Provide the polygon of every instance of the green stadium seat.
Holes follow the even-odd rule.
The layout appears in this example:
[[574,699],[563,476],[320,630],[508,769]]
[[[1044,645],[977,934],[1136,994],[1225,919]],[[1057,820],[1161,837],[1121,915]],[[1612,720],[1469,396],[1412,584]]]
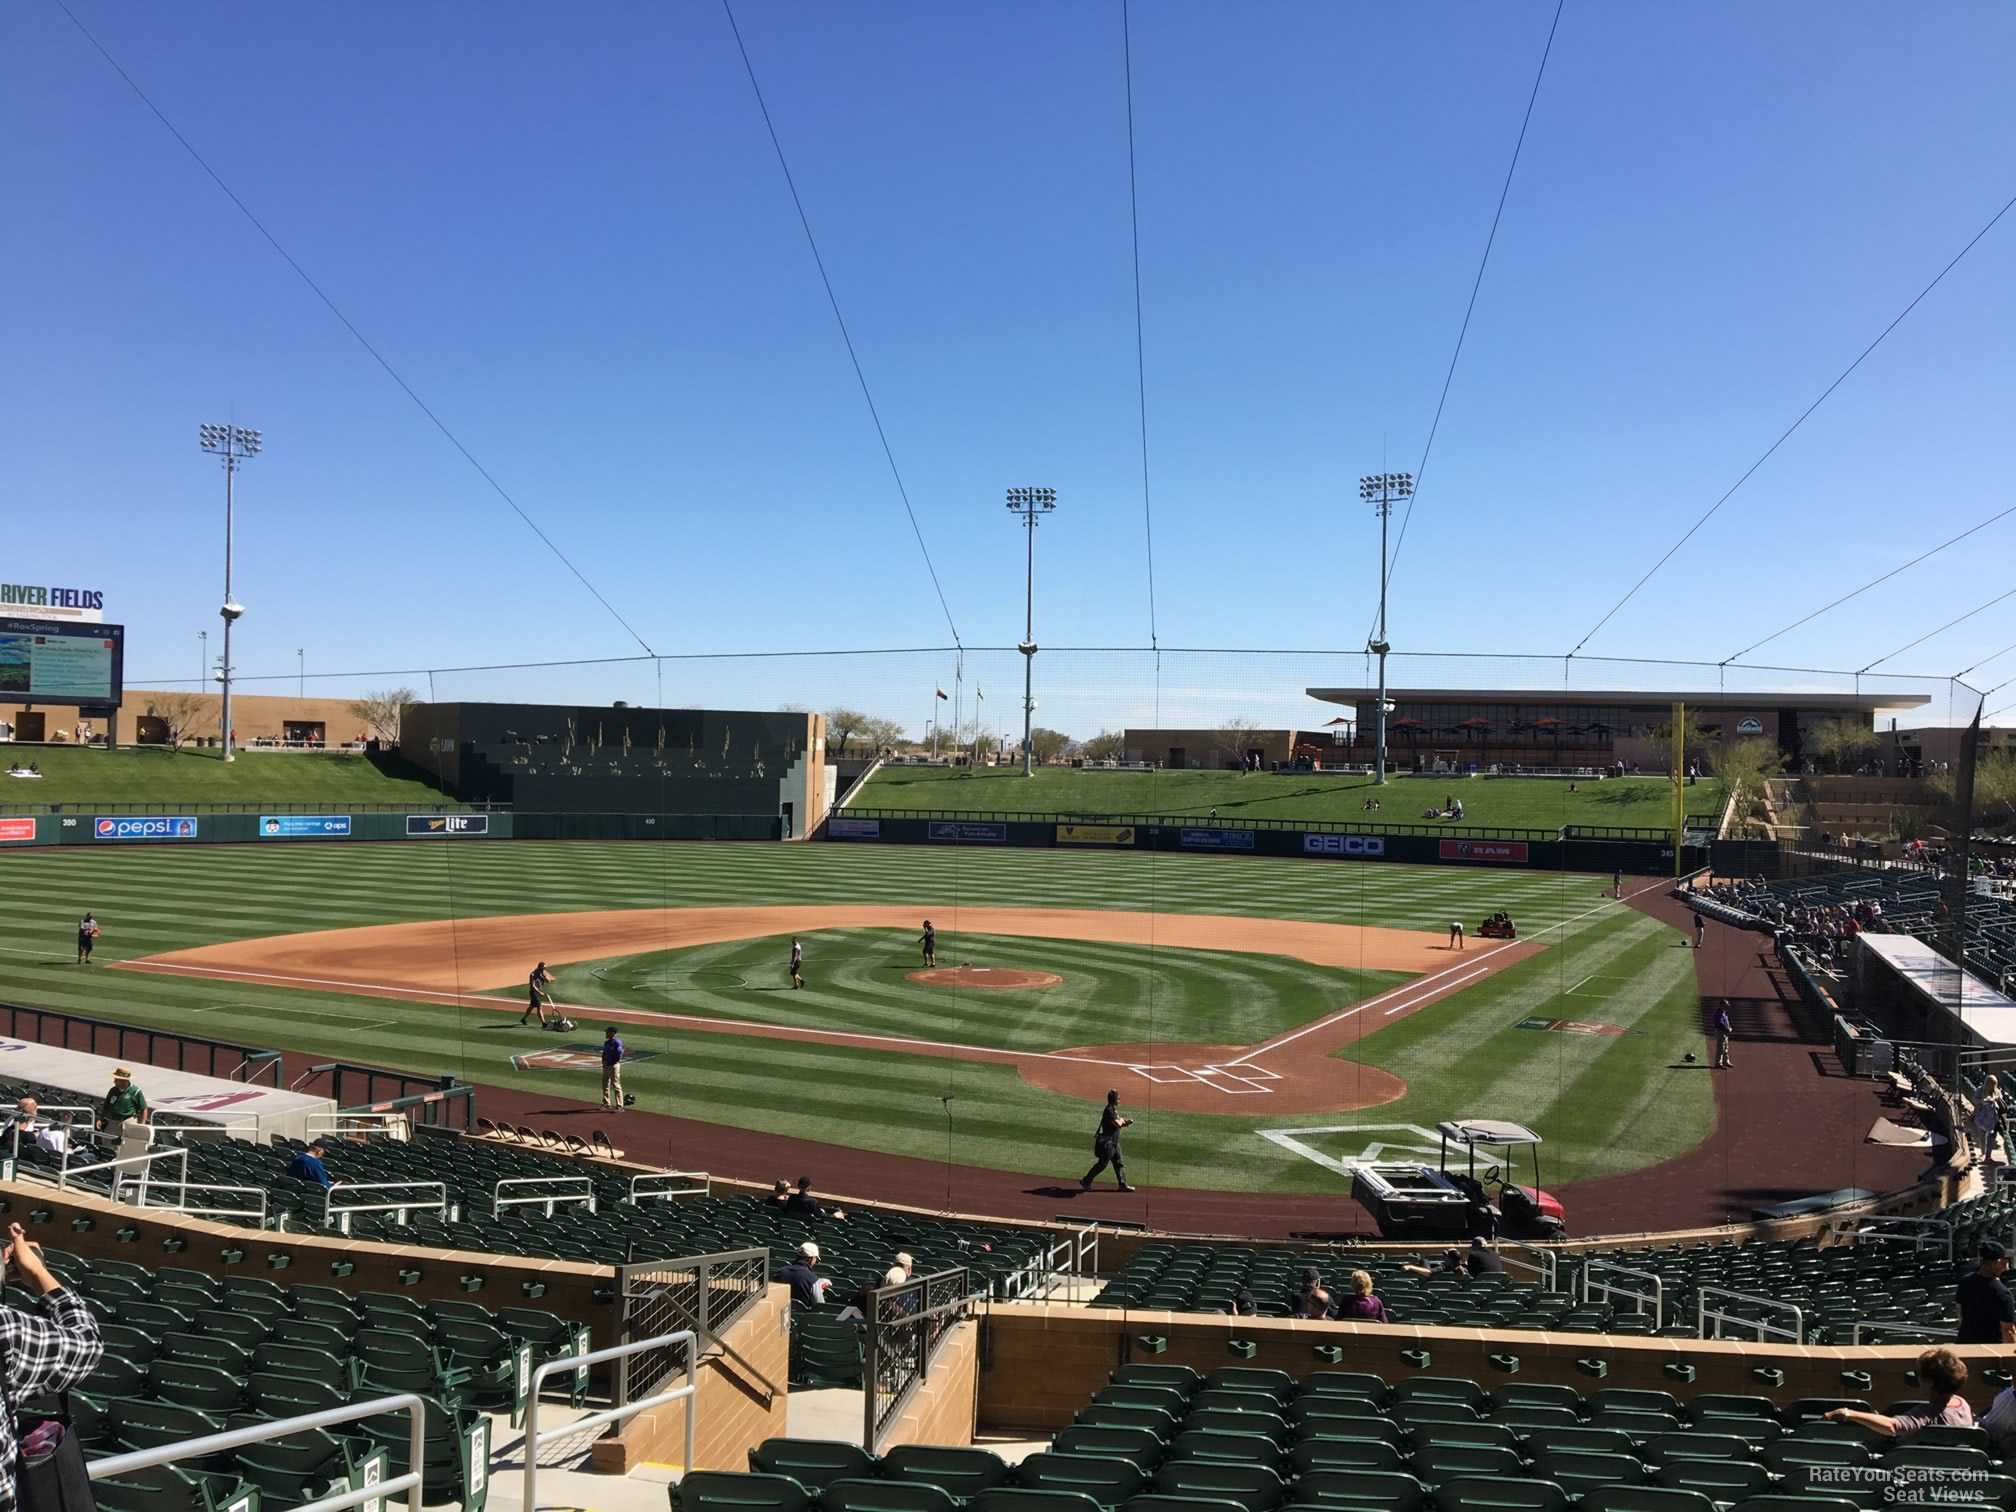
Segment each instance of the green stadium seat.
[[255,1371],[247,1380],[247,1399],[254,1410],[269,1417],[278,1418],[302,1416],[343,1406],[349,1399],[349,1388],[333,1379],[314,1379],[293,1375]]
[[1151,1480],[1156,1494],[1205,1500],[1231,1502],[1248,1512],[1273,1512],[1287,1497],[1287,1483],[1272,1468],[1262,1465],[1193,1460],[1168,1462],[1157,1470]]
[[1302,1476],[1322,1472],[1346,1473],[1359,1470],[1390,1472],[1404,1470],[1406,1463],[1405,1455],[1393,1443],[1371,1438],[1303,1439],[1294,1445],[1290,1454],[1290,1464]]
[[1017,1467],[1017,1481],[1025,1488],[1088,1496],[1102,1508],[1113,1509],[1144,1490],[1147,1484],[1147,1472],[1131,1461],[1112,1457],[1050,1452],[1031,1453]]
[[1141,1384],[1110,1384],[1095,1393],[1090,1400],[1090,1404],[1149,1408],[1165,1413],[1173,1420],[1179,1420],[1188,1409],[1193,1399],[1190,1394],[1169,1386]]
[[1381,1403],[1389,1399],[1390,1391],[1384,1378],[1372,1373],[1358,1372],[1326,1371],[1312,1373],[1301,1381],[1298,1395],[1304,1398],[1337,1395],[1360,1398]]
[[834,1480],[845,1478],[870,1478],[875,1472],[875,1459],[859,1446],[848,1442],[780,1437],[768,1439],[748,1450],[751,1472],[787,1476],[817,1493]]
[[1429,1446],[1458,1445],[1486,1446],[1518,1451],[1522,1441],[1512,1428],[1504,1424],[1474,1421],[1447,1423],[1431,1421],[1418,1424],[1411,1430],[1410,1437],[1416,1449]]
[[244,1388],[241,1378],[212,1365],[158,1359],[149,1367],[148,1382],[150,1393],[155,1399],[211,1412],[234,1412],[243,1404]]
[[1410,1471],[1435,1493],[1437,1501],[1448,1512],[1440,1487],[1446,1481],[1475,1478],[1487,1479],[1516,1476],[1521,1470],[1521,1458],[1515,1451],[1499,1446],[1455,1445],[1429,1445],[1417,1447],[1410,1458]]
[[230,1339],[219,1335],[170,1333],[160,1339],[156,1359],[212,1365],[235,1375],[249,1374],[254,1351]]
[[1635,1446],[1631,1437],[1620,1430],[1572,1426],[1538,1428],[1530,1432],[1525,1439],[1525,1450],[1530,1457],[1558,1453],[1634,1454]]
[[1260,1391],[1284,1400],[1295,1393],[1295,1381],[1285,1371],[1253,1367],[1229,1366],[1213,1370],[1204,1377],[1203,1383],[1206,1388],[1231,1389]]
[[1100,1458],[1118,1458],[1132,1463],[1145,1472],[1151,1470],[1165,1458],[1168,1452],[1167,1440],[1148,1429],[1075,1424],[1058,1432],[1053,1438],[1051,1449],[1053,1453]]
[[810,1490],[788,1476],[764,1473],[694,1471],[670,1489],[671,1512],[812,1512],[813,1500]]
[[[465,1419],[451,1412],[437,1398],[423,1397],[423,1456],[428,1506],[450,1501],[464,1503],[463,1512],[484,1512],[490,1483],[487,1472],[474,1488],[465,1482],[464,1467],[465,1453],[487,1469],[490,1436],[488,1419],[479,1415]],[[406,1411],[392,1411],[359,1421],[350,1432],[386,1450],[389,1473],[395,1477],[409,1472],[410,1417]],[[352,1392],[353,1404],[375,1399],[380,1393],[369,1387]]]
[[221,1489],[208,1477],[187,1475],[171,1466],[161,1465],[94,1481],[92,1489],[98,1512],[214,1512],[243,1502],[248,1512],[258,1512],[258,1491],[252,1487],[234,1483]]
[[1709,1416],[1720,1417],[1733,1416],[1762,1418],[1777,1421],[1780,1415],[1778,1408],[1769,1398],[1753,1394],[1705,1393],[1689,1399],[1684,1408],[1685,1414],[1696,1421]]
[[1482,1421],[1474,1405],[1451,1398],[1418,1398],[1396,1402],[1391,1409],[1392,1418],[1411,1431],[1420,1425],[1431,1423],[1457,1423]]
[[1083,1493],[1023,1487],[996,1487],[982,1492],[966,1503],[965,1512],[1101,1512],[1101,1504]]
[[1670,1432],[1656,1435],[1640,1444],[1640,1457],[1655,1465],[1671,1462],[1709,1460],[1744,1461],[1753,1458],[1752,1448],[1748,1441],[1735,1435],[1703,1432]]
[[958,1499],[940,1487],[925,1482],[878,1479],[841,1479],[831,1483],[819,1496],[819,1505],[823,1512],[957,1512]]
[[1568,1500],[1561,1488],[1544,1480],[1515,1478],[1508,1476],[1459,1477],[1443,1483],[1434,1492],[1439,1512],[1567,1512]]
[[1183,1392],[1186,1396],[1198,1389],[1203,1381],[1201,1375],[1191,1367],[1143,1362],[1120,1366],[1111,1374],[1111,1385],[1135,1385],[1164,1386]]
[[1202,1459],[1241,1463],[1254,1463],[1280,1467],[1287,1463],[1283,1447],[1276,1439],[1264,1434],[1185,1429],[1170,1441],[1168,1458],[1172,1460]]
[[1182,1419],[1181,1430],[1265,1435],[1284,1445],[1293,1439],[1294,1433],[1285,1419],[1276,1414],[1256,1411],[1213,1408],[1194,1408]]
[[314,1321],[303,1318],[284,1317],[274,1322],[267,1333],[269,1342],[325,1351],[334,1358],[346,1355],[356,1331],[354,1327],[339,1327],[331,1323]]
[[1392,1389],[1392,1397],[1396,1404],[1431,1401],[1460,1403],[1472,1409],[1473,1415],[1481,1414],[1490,1404],[1490,1395],[1475,1381],[1459,1377],[1415,1376],[1402,1381]]
[[1678,1401],[1671,1393],[1654,1390],[1612,1387],[1598,1389],[1586,1399],[1591,1412],[1624,1411],[1663,1413],[1676,1417],[1681,1416]]
[[1605,1486],[1641,1484],[1648,1480],[1648,1475],[1642,1462],[1627,1454],[1603,1453],[1554,1452],[1535,1456],[1532,1469],[1534,1475],[1557,1484],[1572,1497],[1578,1498],[1591,1489]]
[[1499,1409],[1513,1406],[1562,1408],[1579,1418],[1583,1406],[1581,1395],[1574,1387],[1561,1384],[1508,1382],[1492,1390],[1490,1397],[1492,1408]]
[[1178,1417],[1158,1408],[1116,1405],[1092,1402],[1077,1412],[1074,1421],[1090,1426],[1138,1428],[1153,1432],[1164,1438],[1173,1438],[1180,1426]]
[[236,1456],[236,1471],[243,1480],[260,1491],[267,1512],[284,1512],[321,1496],[333,1482],[347,1482],[355,1467],[343,1442],[328,1432],[310,1430],[240,1448]]
[[1585,1492],[1579,1504],[1581,1512],[1716,1512],[1716,1503],[1701,1492],[1644,1485],[1598,1487]]
[[1409,1474],[1370,1472],[1342,1474],[1316,1472],[1302,1478],[1296,1487],[1294,1508],[1316,1508],[1323,1512],[1422,1512],[1428,1503],[1427,1490]]
[[1770,1473],[1760,1464],[1741,1459],[1683,1459],[1659,1464],[1653,1472],[1655,1484],[1672,1489],[1697,1491],[1718,1502],[1736,1502],[1765,1494],[1770,1484]]
[[894,1447],[881,1457],[877,1470],[886,1479],[937,1486],[961,1502],[985,1489],[1008,1484],[1011,1477],[1008,1465],[997,1455],[985,1449],[908,1444]]
[[1744,1512],[1862,1512],[1857,1502],[1845,1498],[1806,1494],[1794,1495],[1768,1493],[1746,1498],[1741,1505]]

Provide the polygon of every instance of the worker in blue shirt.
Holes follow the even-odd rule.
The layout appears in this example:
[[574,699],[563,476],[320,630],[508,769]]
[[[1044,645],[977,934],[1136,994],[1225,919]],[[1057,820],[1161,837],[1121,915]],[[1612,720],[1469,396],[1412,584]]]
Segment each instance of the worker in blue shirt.
[[615,1025],[605,1027],[605,1038],[601,1048],[602,1068],[602,1103],[604,1107],[620,1111],[625,1105],[622,1084],[621,1066],[626,1051]]
[[319,1140],[308,1145],[306,1149],[294,1156],[288,1166],[285,1174],[291,1178],[318,1183],[326,1190],[334,1185],[321,1159],[326,1147]]

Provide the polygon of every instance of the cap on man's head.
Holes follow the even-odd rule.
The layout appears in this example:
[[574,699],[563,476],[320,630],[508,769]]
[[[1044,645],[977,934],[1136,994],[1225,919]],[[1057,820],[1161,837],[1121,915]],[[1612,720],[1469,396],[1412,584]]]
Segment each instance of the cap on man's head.
[[1482,1249],[1486,1247],[1486,1242],[1482,1237],[1473,1235],[1470,1241],[1470,1247],[1473,1249]]
[[605,1037],[614,1037],[617,1033],[617,1028],[613,1025],[605,1026]]
[[134,1073],[128,1068],[122,1066],[115,1069],[112,1074],[115,1081],[131,1081]]
[[1993,1240],[1983,1240],[1979,1247],[1979,1257],[1984,1261],[1995,1261],[2007,1259],[2006,1249],[2000,1243]]
[[896,1265],[907,1272],[914,1268],[914,1258],[908,1252],[898,1252],[895,1257]]
[[809,1240],[800,1245],[799,1250],[802,1257],[816,1264],[820,1258],[820,1250],[817,1244]]
[[892,1266],[885,1274],[883,1280],[885,1285],[891,1286],[902,1284],[908,1279],[901,1266]]
[[326,1150],[326,1146],[322,1140],[317,1139],[310,1141],[306,1148],[309,1153],[320,1152]]

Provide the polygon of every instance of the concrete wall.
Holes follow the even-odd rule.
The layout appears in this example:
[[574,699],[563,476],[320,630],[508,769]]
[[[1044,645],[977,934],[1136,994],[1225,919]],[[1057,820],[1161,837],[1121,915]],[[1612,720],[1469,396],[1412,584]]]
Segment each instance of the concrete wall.
[[[1053,1431],[1064,1426],[1119,1365],[1132,1361],[1189,1365],[1203,1373],[1228,1364],[1280,1369],[1299,1379],[1318,1370],[1369,1371],[1394,1384],[1415,1375],[1464,1377],[1489,1387],[1507,1381],[1569,1384],[1585,1392],[1607,1385],[1663,1390],[1684,1398],[1704,1392],[1760,1394],[1783,1406],[1801,1397],[1858,1396],[1877,1404],[1917,1397],[1921,1390],[1906,1378],[1921,1351],[1918,1346],[1848,1349],[1604,1335],[1365,1325],[1329,1322],[1093,1311],[1037,1304],[1005,1304],[989,1309],[990,1355],[980,1375],[979,1428],[991,1432]],[[1982,1372],[2006,1366],[2006,1351],[1990,1345],[1959,1348],[1970,1368],[1969,1398],[1979,1413],[1995,1395]],[[1843,1370],[1868,1370],[1873,1380],[1867,1388],[1843,1385]],[[1758,1367],[1784,1370],[1784,1384],[1774,1386],[1752,1374]],[[1668,1365],[1693,1366],[1692,1383],[1669,1376]],[[1319,1346],[1334,1346],[1342,1352],[1337,1362],[1316,1357]],[[1425,1365],[1404,1360],[1401,1350],[1427,1350]],[[1250,1357],[1230,1347],[1236,1339],[1256,1346]],[[1518,1370],[1508,1372],[1494,1356],[1516,1357]],[[1600,1378],[1581,1365],[1600,1360],[1607,1370]],[[1166,1346],[1152,1354],[1143,1341],[1160,1338]]]
[[587,1264],[372,1243],[344,1236],[251,1229],[170,1215],[157,1215],[91,1195],[22,1182],[0,1183],[1,1219],[22,1223],[33,1242],[90,1259],[119,1259],[161,1268],[191,1269],[220,1277],[235,1272],[256,1275],[281,1285],[322,1284],[348,1292],[403,1293],[421,1301],[437,1299],[471,1300],[492,1308],[533,1307],[590,1327],[593,1349],[614,1344],[617,1308],[595,1298],[596,1288],[610,1286],[609,1270]]
[[718,1349],[701,1359],[697,1397],[639,1414],[593,1445],[590,1466],[595,1473],[626,1474],[645,1463],[678,1464],[683,1454],[686,1413],[690,1405],[696,1410],[695,1469],[747,1470],[749,1448],[765,1439],[785,1435],[788,1398],[789,1288],[772,1284],[761,1301],[727,1330],[722,1339],[742,1361]]
[[980,1323],[970,1320],[956,1325],[943,1343],[926,1380],[880,1446],[883,1451],[900,1444],[926,1444],[944,1446],[969,1446],[974,1440],[978,1402]]

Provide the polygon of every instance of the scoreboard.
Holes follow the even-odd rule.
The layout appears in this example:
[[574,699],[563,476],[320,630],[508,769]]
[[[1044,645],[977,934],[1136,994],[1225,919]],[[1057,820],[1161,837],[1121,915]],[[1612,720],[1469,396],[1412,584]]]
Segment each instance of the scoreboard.
[[121,703],[123,690],[123,626],[20,618],[0,618],[0,699],[19,702],[46,701],[84,706],[115,707]]

